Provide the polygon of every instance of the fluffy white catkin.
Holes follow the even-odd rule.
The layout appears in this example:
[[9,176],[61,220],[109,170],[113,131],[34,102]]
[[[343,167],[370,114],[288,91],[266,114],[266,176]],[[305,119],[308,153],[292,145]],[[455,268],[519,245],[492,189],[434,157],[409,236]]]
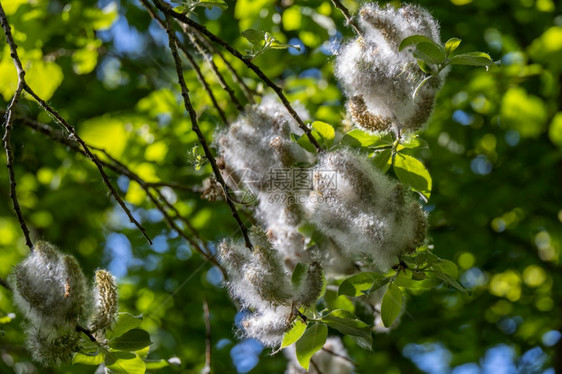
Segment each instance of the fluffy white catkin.
[[369,131],[392,131],[417,130],[427,120],[432,110],[434,98],[446,75],[446,70],[442,71],[439,76],[429,81],[413,96],[416,88],[426,75],[419,67],[416,60],[408,50],[397,51],[401,40],[412,35],[423,35],[440,44],[439,28],[435,19],[424,9],[415,5],[405,5],[399,9],[389,4],[382,6],[375,4],[365,4],[360,11],[359,24],[363,35],[342,45],[337,54],[335,65],[335,74],[341,83],[348,99],[347,108],[352,119],[359,126]]
[[403,190],[402,185],[392,181],[378,170],[362,155],[349,150],[338,150],[322,155],[314,172],[314,189],[305,206],[308,219],[315,224],[324,235],[331,239],[349,256],[363,262],[373,265],[379,270],[384,271],[398,262],[398,256],[403,253],[412,252],[425,241],[427,219],[419,203]]

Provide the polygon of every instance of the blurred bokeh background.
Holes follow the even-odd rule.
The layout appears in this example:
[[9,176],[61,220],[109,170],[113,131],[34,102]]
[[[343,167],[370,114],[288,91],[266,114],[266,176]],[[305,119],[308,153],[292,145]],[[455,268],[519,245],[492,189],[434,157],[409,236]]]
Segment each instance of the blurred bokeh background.
[[[419,153],[433,176],[434,190],[426,208],[430,213],[430,233],[436,254],[456,262],[461,270],[460,282],[472,293],[468,296],[446,287],[408,296],[407,313],[392,333],[376,335],[372,353],[360,350],[350,338],[343,340],[360,373],[562,373],[562,278],[560,258],[562,247],[562,3],[551,0],[417,0],[440,21],[442,41],[455,36],[463,40],[458,52],[480,50],[501,61],[500,70],[454,66],[437,100],[436,109],[421,135],[430,148]],[[163,192],[211,246],[222,238],[238,236],[238,229],[224,201],[208,202],[196,190],[211,172],[209,165],[196,171],[188,157],[197,141],[182,105],[165,33],[136,0],[2,0],[28,74],[28,83],[75,127],[85,140],[106,150],[148,182],[173,182],[182,188],[164,187]],[[97,267],[106,267],[119,278],[121,310],[146,316],[143,325],[154,338],[150,358],[180,357],[183,372],[199,373],[204,364],[205,332],[202,304],[206,298],[211,313],[214,373],[283,373],[286,361],[281,353],[273,356],[253,340],[237,340],[235,323],[241,319],[221,283],[221,273],[197,254],[181,237],[171,231],[136,182],[112,173],[113,182],[155,242],[151,247],[109,196],[93,164],[73,150],[16,122],[12,137],[19,197],[34,238],[46,240],[77,257],[89,277]],[[340,12],[327,0],[226,0],[228,9],[198,7],[193,17],[242,52],[251,46],[239,33],[250,28],[271,32],[279,41],[300,45],[302,50],[271,50],[253,60],[270,77],[283,86],[290,99],[302,103],[314,118],[342,128],[344,98],[334,79],[332,69],[333,52],[341,40],[354,35]],[[70,366],[54,370],[34,367],[24,348],[21,320],[6,289],[0,288],[0,373],[46,372],[75,373],[93,372],[92,367]],[[10,204],[7,169],[0,168],[0,277],[4,278],[28,252]],[[185,74],[204,133],[209,141],[224,124],[187,64]],[[0,36],[0,108],[5,109],[15,89],[16,77],[4,36]],[[238,111],[201,58],[196,56],[229,120],[235,119]],[[52,125],[51,119],[27,96],[18,104],[17,115]],[[254,74],[239,61],[224,54],[252,90],[265,90]],[[244,104],[243,94],[219,57],[215,62]],[[343,1],[353,14],[361,3]]]

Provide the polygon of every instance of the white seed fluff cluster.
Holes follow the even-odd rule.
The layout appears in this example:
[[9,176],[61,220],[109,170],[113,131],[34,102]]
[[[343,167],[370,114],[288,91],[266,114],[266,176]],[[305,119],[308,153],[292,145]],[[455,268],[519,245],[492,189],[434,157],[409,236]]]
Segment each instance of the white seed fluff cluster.
[[329,337],[324,345],[322,350],[319,351],[312,356],[312,360],[315,364],[310,367],[309,371],[304,370],[299,364],[297,360],[294,346],[291,346],[284,350],[284,352],[289,361],[285,374],[350,374],[353,372],[354,366],[350,361],[344,358],[350,358],[339,337]]
[[[261,104],[252,106],[219,137],[218,143],[227,176],[234,174],[235,179],[253,190],[258,200],[255,213],[263,228],[252,228],[250,235],[254,247],[252,251],[241,243],[230,240],[222,241],[219,250],[219,259],[228,273],[226,284],[232,296],[249,312],[241,323],[243,335],[258,340],[268,347],[280,345],[284,333],[288,331],[295,316],[295,308],[312,306],[320,296],[324,283],[323,271],[328,278],[357,273],[361,270],[385,271],[399,262],[399,256],[413,251],[425,241],[427,218],[420,205],[399,183],[393,181],[377,170],[363,154],[343,148],[325,152],[318,156],[314,167],[306,170],[310,179],[309,190],[297,190],[291,182],[283,179],[287,174],[276,174],[278,170],[303,171],[295,163],[312,163],[312,157],[290,139],[291,132],[299,134],[300,130],[285,108],[268,97]],[[298,263],[306,265],[307,272],[295,286],[290,279],[292,273]],[[323,236],[310,245],[311,238],[306,237],[298,230],[304,226],[311,226]],[[272,200],[277,194],[295,198],[292,202]],[[254,179],[247,180],[246,170],[251,170]]]
[[324,235],[332,240],[343,250],[344,254],[364,263],[375,266],[379,270],[384,272],[397,263],[398,257],[404,253],[412,252],[425,241],[427,219],[419,203],[408,194],[400,183],[394,182],[379,171],[362,155],[348,150],[338,150],[321,155],[313,175],[313,190],[304,207],[307,217]]
[[89,287],[76,258],[61,253],[49,243],[37,242],[28,257],[15,267],[10,279],[12,285],[14,301],[27,319],[26,330],[26,344],[34,359],[46,366],[59,365],[72,359],[72,354],[78,350],[79,336],[76,327],[89,328],[93,334],[110,327],[117,311],[117,299],[115,281],[107,271],[97,271],[96,276],[96,284],[93,289]]
[[426,75],[419,67],[416,60],[408,50],[398,51],[399,45],[404,38],[413,35],[423,35],[440,44],[439,27],[435,19],[424,9],[415,5],[405,5],[398,9],[391,5],[365,4],[359,13],[359,25],[363,35],[340,46],[335,63],[335,74],[341,83],[348,99],[347,108],[352,120],[359,126],[369,131],[392,131],[417,130],[426,121],[431,113],[436,92],[441,86],[446,75],[445,69],[438,76],[430,80],[413,96],[417,87]]
[[310,264],[299,286],[293,286],[277,252],[272,246],[265,234],[260,228],[254,227],[251,230],[251,238],[254,245],[253,252],[241,244],[224,241],[220,244],[219,253],[221,262],[225,266],[229,276],[227,285],[232,296],[241,303],[242,307],[251,311],[242,322],[244,336],[257,339],[265,345],[272,347],[280,344],[283,335],[290,327],[290,318],[292,314],[292,307],[309,306],[313,304],[320,295],[323,285],[322,269],[319,264],[315,263]]
[[[298,193],[285,184],[276,183],[276,173],[291,169],[295,163],[309,163],[313,161],[312,156],[297,144],[291,141],[291,132],[300,135],[302,131],[283,105],[278,102],[274,97],[266,96],[259,105],[250,106],[218,139],[218,145],[226,166],[227,182],[239,177],[244,182],[250,182],[247,186],[259,199],[255,214],[269,232],[271,242],[276,250],[278,250],[288,268],[292,269],[298,262],[305,262],[310,260],[304,251],[305,239],[298,231],[298,227],[301,222],[301,211],[297,205],[288,203],[289,198],[297,196]],[[283,194],[285,201],[271,202],[273,197],[279,193]],[[300,116],[305,119],[309,116],[305,109],[296,107]]]

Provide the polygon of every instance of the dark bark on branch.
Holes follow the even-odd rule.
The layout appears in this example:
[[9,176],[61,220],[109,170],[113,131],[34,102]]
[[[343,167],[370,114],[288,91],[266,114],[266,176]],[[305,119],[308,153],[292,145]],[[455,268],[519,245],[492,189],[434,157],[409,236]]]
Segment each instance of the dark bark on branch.
[[25,87],[25,72],[17,53],[17,47],[12,37],[10,26],[3,8],[0,2],[0,22],[8,43],[13,61],[16,68],[18,79],[17,87],[13,97],[6,111],[5,118],[5,131],[2,139],[6,154],[6,165],[8,169],[10,189],[10,198],[20,226],[24,235],[26,245],[33,251],[33,244],[30,237],[30,232],[25,222],[17,196],[16,181],[13,163],[13,154],[11,146],[11,133],[15,107]]
[[[310,129],[306,125],[292,106],[284,94],[282,89],[278,86],[258,67],[248,59],[222,39],[216,36],[205,27],[187,17],[185,14],[178,13],[159,0],[154,0],[155,4],[166,16],[174,18],[183,23],[196,30],[210,40],[218,44],[224,48],[230,53],[241,61],[259,77],[268,87],[272,88],[288,111],[303,131],[319,153],[324,151],[312,134]],[[141,0],[143,3],[147,0]]]
[[[89,159],[95,164],[99,171],[104,182],[112,195],[125,212],[132,223],[135,224],[150,244],[152,243],[143,226],[135,219],[115,188],[111,183],[101,164],[99,159],[91,152],[89,148],[79,136],[73,127],[53,108],[37,95],[25,81],[25,72],[23,68],[17,52],[17,47],[13,39],[7,19],[3,9],[0,3],[0,19],[9,45],[11,50],[11,55],[18,74],[18,88],[7,112],[8,117],[6,129],[10,128],[11,117],[13,109],[22,90],[26,92],[34,98],[44,110],[48,112],[59,124],[65,128],[80,145]],[[21,215],[21,211],[16,210],[21,225],[28,245],[32,249],[29,233]],[[11,187],[15,198],[15,181],[11,180]],[[8,136],[4,138],[4,143],[9,145],[9,129]],[[13,168],[9,167],[11,171],[11,176],[13,176]],[[17,199],[13,198],[13,202],[17,203]],[[11,156],[8,161],[11,163]]]
[[185,108],[189,115],[192,126],[192,130],[196,133],[198,139],[204,150],[205,155],[209,161],[213,170],[215,177],[222,187],[225,195],[225,199],[231,211],[232,215],[236,220],[245,240],[245,244],[249,249],[253,249],[248,233],[248,229],[242,221],[238,212],[234,204],[229,195],[229,188],[222,176],[216,162],[215,158],[210,149],[205,138],[202,133],[198,125],[197,116],[190,99],[188,89],[185,80],[183,76],[182,63],[176,46],[177,42],[177,38],[173,29],[170,16],[166,15],[166,30],[169,40],[169,45],[175,65],[178,81],[180,86]]
[[4,287],[5,288],[10,291],[11,291],[11,287],[7,281],[5,279],[1,278],[0,279],[0,286]]
[[[208,261],[217,266],[226,277],[226,271],[208,249],[207,243],[201,238],[199,234],[187,219],[179,214],[176,208],[166,200],[159,188],[161,186],[169,186],[174,189],[176,184],[164,183],[148,183],[146,182],[126,166],[103,150],[89,145],[90,148],[104,153],[111,162],[100,160],[101,164],[118,174],[125,176],[131,180],[136,182],[147,194],[149,198],[163,215],[166,223],[184,239],[198,252]],[[21,119],[23,125],[38,131],[48,136],[58,142],[87,157],[82,148],[75,142],[64,136],[59,132],[44,124],[25,118]],[[174,222],[174,218],[177,218],[183,221],[200,243],[194,240],[188,235]],[[172,218],[164,207],[158,202],[158,197],[165,202],[169,209],[173,210],[176,216]],[[185,190],[185,186],[178,185]],[[154,193],[158,194],[155,197]]]
[[357,35],[362,37],[362,34],[358,26],[353,19],[348,10],[343,4],[340,0],[331,0],[335,7],[341,11],[345,18],[348,25],[352,26]]
[[206,374],[210,374],[212,371],[211,367],[212,363],[212,344],[211,335],[212,331],[211,327],[210,318],[209,307],[207,302],[204,298],[203,303],[204,319],[206,330],[206,346],[205,365],[204,370],[203,368],[202,373]]
[[[223,122],[223,125],[227,126],[228,121],[224,112],[218,104],[217,100],[208,83],[201,72],[201,70],[191,54],[187,49],[182,43],[178,43],[177,45],[182,51],[186,57],[190,65],[195,72],[198,80],[207,93]],[[153,8],[150,4],[144,4],[150,16],[158,22],[162,28],[166,28],[164,21],[158,16]]]

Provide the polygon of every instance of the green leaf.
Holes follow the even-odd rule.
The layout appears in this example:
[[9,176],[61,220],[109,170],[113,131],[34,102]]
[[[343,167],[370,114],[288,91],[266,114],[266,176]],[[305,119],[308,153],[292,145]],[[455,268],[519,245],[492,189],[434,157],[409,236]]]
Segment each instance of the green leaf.
[[432,186],[432,178],[422,162],[411,156],[401,153],[397,153],[394,162],[394,171],[401,182],[409,186],[414,190],[421,193],[426,199],[430,198]]
[[257,46],[261,46],[265,41],[265,32],[253,29],[249,29],[242,31],[241,35],[245,38],[252,44]]
[[115,325],[112,329],[107,332],[106,337],[111,340],[112,339],[118,337],[122,335],[128,331],[137,328],[142,322],[142,315],[136,316],[131,315],[133,314],[125,313],[119,313],[117,321]]
[[445,51],[442,46],[432,41],[430,42],[422,42],[417,44],[415,49],[413,53],[414,57],[418,58],[427,63],[435,64],[435,65],[443,63],[445,61],[446,57]]
[[426,63],[427,62],[421,60],[417,60],[419,66],[422,71],[428,74],[432,74],[433,72],[433,71],[430,65]]
[[456,279],[458,278],[458,269],[457,265],[453,262],[445,259],[441,259],[431,267],[433,268],[431,269],[439,271],[450,276],[451,278]]
[[342,139],[341,143],[347,145],[354,147],[368,147],[382,143],[389,145],[392,145],[392,140],[388,140],[387,138],[380,135],[374,135],[364,131],[357,129],[353,129],[344,135]]
[[378,282],[385,278],[384,275],[376,273],[370,272],[365,272],[356,274],[344,280],[340,285],[338,289],[338,296],[344,295],[353,297],[360,296],[364,295],[364,291],[369,290],[375,282]]
[[445,51],[447,56],[448,56],[457,49],[461,42],[461,39],[455,38],[450,38],[445,44]]
[[402,40],[399,46],[399,51],[401,51],[406,47],[412,45],[413,45],[424,42],[427,43],[431,43],[435,44],[435,42],[429,38],[423,35],[412,35]]
[[109,346],[114,349],[124,351],[136,351],[146,347],[152,344],[149,334],[145,330],[139,329],[133,329],[128,331],[122,335],[118,337],[113,339],[109,342]]
[[106,363],[107,368],[110,370],[110,373],[123,374],[144,374],[146,371],[146,365],[144,361],[139,357],[133,354],[132,353],[132,357],[126,354],[121,354],[125,352],[116,352],[111,354],[112,358],[111,364]]
[[443,281],[447,284],[455,288],[460,291],[464,294],[469,294],[467,290],[458,282],[454,279],[449,276],[449,275],[439,272],[434,272],[435,276]]
[[327,324],[328,326],[337,330],[343,334],[358,338],[356,341],[363,349],[371,350],[372,346],[372,334],[371,327],[364,322],[358,319],[354,314],[344,310],[336,310],[321,318],[321,321]]
[[208,8],[218,7],[222,10],[224,10],[228,8],[228,6],[224,1],[220,0],[201,0],[196,3],[193,5]]
[[379,289],[388,283],[391,279],[391,277],[385,277],[385,278],[378,280],[378,279],[374,281],[370,289],[364,292],[367,295]]
[[481,52],[469,52],[471,53],[462,54],[454,56],[449,59],[449,63],[455,65],[483,66],[488,67],[493,65],[494,63],[489,55],[485,53]]
[[269,47],[272,49],[284,49],[291,48],[291,47],[296,49],[299,51],[301,50],[301,46],[299,45],[295,45],[282,43],[277,40],[274,37],[270,42],[270,43]]
[[436,287],[442,283],[442,279],[438,279],[434,276],[427,276],[423,279],[415,279],[414,275],[415,273],[410,270],[406,270],[405,272],[400,272],[396,277],[393,283],[397,286],[407,288],[413,290],[422,290],[431,289]]
[[321,121],[314,121],[312,124],[312,129],[313,129],[320,135],[324,142],[324,145],[328,146],[328,147],[332,145],[335,137],[335,131],[333,127],[329,124]]
[[348,297],[344,295],[338,296],[338,292],[331,287],[326,289],[326,291],[323,297],[324,302],[329,310],[341,309],[346,310],[351,312],[355,312],[355,305]]
[[391,161],[392,151],[391,149],[387,149],[376,153],[375,154],[373,158],[373,161],[376,167],[380,170],[385,173],[387,172],[391,165]]
[[424,140],[420,138],[416,135],[417,136],[412,136],[405,138],[404,138],[400,141],[400,145],[406,148],[429,148],[428,143]]
[[145,360],[146,369],[149,370],[156,370],[164,368],[170,366],[170,364],[167,360],[161,359],[159,360]]
[[383,297],[381,307],[381,316],[383,323],[385,327],[390,327],[395,320],[399,315],[401,311],[403,301],[402,298],[402,293],[398,285],[393,282],[389,284],[389,285]]
[[291,282],[294,286],[298,286],[302,280],[306,272],[307,268],[307,266],[301,263],[298,263],[293,271],[292,275]]
[[[303,134],[298,138],[297,143],[298,144],[303,148],[309,152],[314,153],[316,153],[316,149],[315,147],[310,141],[307,135]],[[316,131],[312,131],[311,133],[316,140],[319,141],[321,140],[320,137]]]
[[310,361],[313,355],[322,348],[327,338],[328,329],[324,323],[315,323],[308,326],[305,332],[299,340],[297,341],[295,346],[297,359],[299,363],[305,370],[309,370]]
[[282,342],[281,347],[282,348],[286,347],[298,341],[304,333],[306,329],[307,324],[301,320],[302,319],[297,318],[294,323],[291,329],[284,334]]
[[102,352],[98,352],[97,354],[93,355],[89,355],[78,352],[76,352],[73,357],[72,360],[72,364],[80,364],[97,366],[104,362],[105,358],[105,354]]

